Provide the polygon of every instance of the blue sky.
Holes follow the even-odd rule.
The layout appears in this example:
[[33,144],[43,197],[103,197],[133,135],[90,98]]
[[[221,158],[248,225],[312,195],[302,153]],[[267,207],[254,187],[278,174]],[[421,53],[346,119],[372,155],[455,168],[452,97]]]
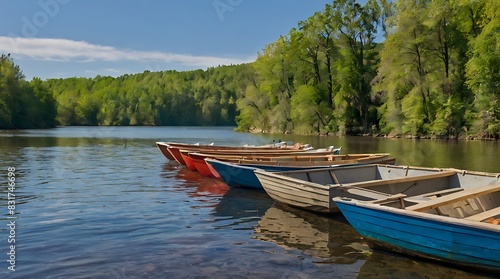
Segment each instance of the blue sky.
[[4,0],[0,2],[0,53],[11,53],[15,63],[19,65],[29,81],[32,77],[49,78],[107,75],[116,76],[141,72],[148,70],[152,71],[201,69],[226,64],[235,64],[254,61],[258,53],[268,44],[276,40],[281,35],[285,35],[302,20],[306,19],[317,11],[321,11],[331,0],[149,0],[142,1],[122,0],[35,0],[31,1]]

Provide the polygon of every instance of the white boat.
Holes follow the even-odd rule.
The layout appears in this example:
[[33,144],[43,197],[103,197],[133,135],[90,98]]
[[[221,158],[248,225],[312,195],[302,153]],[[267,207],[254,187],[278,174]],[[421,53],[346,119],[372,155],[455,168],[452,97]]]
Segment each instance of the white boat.
[[475,188],[500,182],[499,175],[494,174],[452,169],[445,169],[418,167],[372,164],[341,167],[279,172],[269,172],[262,170],[255,170],[255,174],[264,189],[275,201],[313,211],[330,213],[340,211],[331,198],[338,197],[356,198],[362,200],[382,200],[393,195],[402,194],[415,199],[428,199],[471,188]]

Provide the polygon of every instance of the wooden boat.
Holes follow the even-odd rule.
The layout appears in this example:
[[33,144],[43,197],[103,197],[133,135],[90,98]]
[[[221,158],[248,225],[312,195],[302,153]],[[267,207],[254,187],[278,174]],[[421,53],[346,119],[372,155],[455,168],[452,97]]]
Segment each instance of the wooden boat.
[[[262,169],[268,171],[281,171],[303,170],[332,167],[366,163],[374,163],[395,164],[396,159],[389,157],[389,154],[363,154],[363,156],[358,156],[354,154],[347,154],[345,155],[335,155],[335,159],[330,161],[275,161],[265,162],[248,160],[248,162],[252,162],[257,164],[241,164],[214,159],[209,158],[205,158],[205,162],[217,172],[212,175],[217,175],[227,184],[232,187],[245,187],[263,190],[262,185],[258,179],[254,172],[257,169]],[[338,160],[338,158],[343,158],[346,160]]]
[[401,194],[389,196],[382,199],[367,201],[363,201],[356,199],[337,197],[333,199],[349,222],[369,243],[371,247],[442,261],[470,268],[475,268],[491,272],[500,276],[500,184],[496,184],[479,187],[474,183],[475,188],[469,187],[461,191],[432,199],[417,199]]
[[[216,157],[216,159],[227,162],[230,162],[242,165],[251,165],[256,167],[261,166],[271,166],[296,167],[298,171],[302,167],[306,167],[315,166],[316,168],[332,166],[333,165],[346,163],[367,164],[372,164],[376,163],[383,164],[395,164],[397,158],[391,157],[390,158],[388,153],[376,153],[372,154],[354,154],[336,155],[314,156],[309,156],[314,158],[309,158],[306,156],[278,156],[267,160],[259,158],[257,159],[232,159]],[[316,157],[320,157],[320,160]]]
[[210,154],[213,156],[222,156],[227,155],[231,156],[260,155],[266,155],[271,156],[291,154],[308,153],[313,153],[317,155],[331,154],[335,152],[340,152],[340,149],[332,147],[323,149],[309,149],[297,148],[293,149],[273,148],[263,147],[265,148],[254,147],[248,148],[242,147],[226,148],[220,149],[216,147],[214,148],[205,148],[201,149],[194,147],[179,147],[168,145],[168,150],[175,160],[184,166],[186,164],[182,156],[181,151],[190,152],[196,152],[206,154]]
[[329,149],[329,151],[316,150],[312,151],[294,152],[294,154],[278,152],[265,152],[255,151],[250,153],[238,152],[222,154],[215,152],[200,153],[196,152],[192,152],[189,150],[179,150],[185,165],[191,170],[195,170],[205,176],[212,177],[220,177],[214,169],[203,160],[206,158],[212,158],[236,161],[241,160],[264,161],[301,161],[305,162],[312,161],[328,161],[332,163],[342,155],[332,155],[333,149]]
[[175,159],[171,153],[170,153],[168,149],[168,145],[166,143],[162,142],[156,142],[156,144],[158,148],[165,157],[169,160],[175,160]]
[[197,171],[196,166],[195,166],[193,161],[189,156],[188,152],[182,152],[182,150],[179,150],[181,156],[183,161],[184,161],[184,165],[189,169],[193,171]]
[[211,169],[210,169],[205,161],[206,156],[204,154],[196,153],[192,153],[183,151],[186,155],[191,161],[195,167],[196,169],[201,175],[209,177],[213,177],[215,178],[219,176],[214,173],[213,174]]
[[169,142],[156,142],[157,146],[165,157],[170,160],[176,160],[169,150],[170,147],[181,148],[196,150],[217,150],[228,149],[232,150],[237,149],[241,149],[243,150],[248,149],[252,150],[254,149],[285,150],[293,150],[300,149],[307,150],[312,148],[308,145],[297,144],[292,146],[285,145],[287,143],[275,143],[267,145],[255,146],[218,146],[211,144],[201,145],[196,143],[194,144],[183,143]]
[[332,198],[337,196],[370,200],[379,199],[396,194],[404,194],[409,197],[414,196],[424,198],[444,195],[465,189],[479,187],[495,183],[500,183],[499,174],[493,174],[451,169],[445,169],[373,164],[369,165],[348,166],[340,168],[327,168],[308,170],[281,172],[269,172],[261,170],[254,171],[265,191],[276,201],[313,211],[330,213],[339,211]]

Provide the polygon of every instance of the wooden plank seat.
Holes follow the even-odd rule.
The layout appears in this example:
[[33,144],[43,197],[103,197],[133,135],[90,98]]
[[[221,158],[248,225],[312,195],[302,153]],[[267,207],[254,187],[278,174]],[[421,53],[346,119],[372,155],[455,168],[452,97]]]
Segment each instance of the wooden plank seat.
[[463,219],[477,221],[482,221],[492,217],[497,217],[495,216],[500,215],[500,207],[498,207],[491,209],[465,218]]
[[459,187],[454,187],[456,188],[452,188],[426,193],[421,195],[413,196],[406,197],[404,200],[409,202],[418,203],[419,203],[431,200],[449,194],[461,191],[465,190],[464,189]]
[[328,186],[352,187],[361,188],[378,186],[383,185],[388,185],[401,183],[426,180],[451,176],[456,174],[458,172],[452,171],[443,171],[439,172],[425,175],[415,176],[408,176],[400,178],[387,179],[373,180],[368,181],[343,184],[334,176],[334,180],[340,185],[330,185]]
[[496,184],[494,185],[490,185],[477,188],[473,189],[470,189],[451,194],[414,205],[405,208],[408,210],[419,211],[424,211],[434,209],[442,206],[460,201],[466,200],[466,199],[486,194],[494,192],[500,191],[500,184]]
[[372,189],[364,188],[351,187],[347,187],[342,190],[351,194],[362,196],[373,200],[367,201],[370,203],[381,204],[386,202],[390,202],[395,200],[399,200],[402,204],[402,200],[407,196],[404,194],[399,193],[395,194],[390,194],[373,190]]
[[357,195],[369,198],[375,200],[385,200],[388,198],[394,198],[393,195],[373,190],[364,188],[348,187],[350,188],[346,188],[343,190],[353,195]]

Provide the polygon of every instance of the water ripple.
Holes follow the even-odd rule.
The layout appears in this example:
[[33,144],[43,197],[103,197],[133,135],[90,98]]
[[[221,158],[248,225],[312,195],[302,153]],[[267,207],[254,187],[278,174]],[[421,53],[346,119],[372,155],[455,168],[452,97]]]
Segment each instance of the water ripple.
[[[17,263],[15,272],[8,271],[5,253],[8,247],[6,242],[8,231],[6,226],[0,226],[0,278],[355,278],[360,274],[369,277],[377,273],[389,277],[415,277],[415,272],[427,277],[481,278],[481,276],[427,263],[411,264],[415,261],[400,257],[370,252],[361,238],[341,219],[329,218],[278,206],[263,192],[229,187],[219,180],[209,179],[165,159],[153,144],[167,134],[168,140],[229,143],[256,143],[262,140],[257,134],[250,142],[244,142],[249,135],[232,132],[230,128],[210,129],[163,128],[159,127],[141,128],[89,127],[46,130],[24,131],[10,137],[3,133],[0,139],[0,155],[2,166],[16,166],[16,247]],[[0,221],[7,223],[6,191],[4,187],[0,191]],[[389,270],[398,271],[385,273],[382,264]],[[437,277],[427,271],[436,271]]]

